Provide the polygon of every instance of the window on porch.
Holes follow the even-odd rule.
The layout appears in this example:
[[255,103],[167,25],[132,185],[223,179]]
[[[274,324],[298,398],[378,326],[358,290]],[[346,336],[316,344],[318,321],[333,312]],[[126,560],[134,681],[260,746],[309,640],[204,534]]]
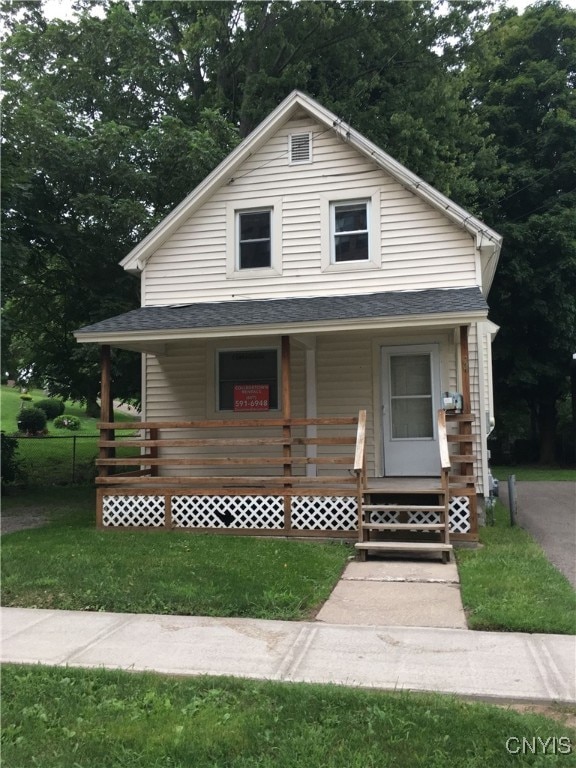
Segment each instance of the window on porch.
[[254,386],[266,388],[267,398],[267,406],[255,405],[254,410],[277,410],[279,406],[278,401],[278,351],[274,349],[247,349],[218,351],[218,411],[229,411],[238,410],[235,406],[235,391],[237,399],[238,386]]

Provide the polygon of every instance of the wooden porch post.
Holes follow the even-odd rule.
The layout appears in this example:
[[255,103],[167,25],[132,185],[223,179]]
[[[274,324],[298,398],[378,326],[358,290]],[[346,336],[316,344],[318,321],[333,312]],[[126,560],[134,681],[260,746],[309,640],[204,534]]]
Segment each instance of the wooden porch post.
[[[101,385],[100,389],[101,405],[101,421],[110,423],[114,422],[113,398],[111,380],[111,351],[109,345],[102,345],[100,349],[101,375]],[[100,448],[100,458],[115,458],[115,452],[114,448]],[[105,429],[101,431],[101,440],[115,440],[115,435],[114,430]],[[100,475],[103,476],[109,474],[109,467],[100,467]]]
[[[101,345],[100,350],[101,382],[100,386],[101,414],[100,418],[101,422],[112,422],[113,416],[111,378],[111,353],[109,345]],[[97,528],[103,528],[103,512],[102,508],[103,502],[103,489],[99,489],[97,495]],[[112,458],[114,455],[114,449],[107,447],[99,447],[99,457],[102,459]],[[114,431],[107,429],[100,429],[100,441],[108,441],[114,439]],[[104,477],[108,476],[110,470],[108,466],[99,466],[98,471],[99,477]]]
[[[471,415],[472,411],[471,406],[471,395],[470,376],[468,330],[468,326],[462,325],[460,329],[461,365],[462,393],[463,402],[462,407],[462,411],[464,415]],[[464,454],[470,454],[470,462],[463,462],[461,465],[461,472],[466,477],[471,477],[474,471],[473,444],[469,442],[464,446]],[[470,520],[471,530],[477,532],[477,498],[474,490],[469,496]],[[463,436],[472,436],[472,421],[462,421],[459,425],[459,434]],[[475,483],[467,483],[468,488],[475,489]]]
[[[291,384],[290,377],[291,373],[290,368],[291,363],[290,346],[290,336],[282,336],[281,344],[282,362],[281,360],[282,382],[282,405],[283,419],[285,423],[283,427],[283,438],[287,441],[283,447],[283,457],[290,459],[292,454],[290,441],[291,437],[291,427],[289,423],[291,416]],[[284,509],[285,527],[287,531],[291,531],[291,495],[284,495]],[[283,473],[286,478],[292,475],[292,464],[289,462],[283,465]]]
[[471,395],[470,382],[469,359],[468,326],[464,325],[460,327],[461,368],[462,391],[463,403],[463,413],[467,414],[471,413]]
[[104,423],[113,421],[112,397],[111,386],[111,353],[109,345],[102,345],[100,349],[101,375],[101,419]]

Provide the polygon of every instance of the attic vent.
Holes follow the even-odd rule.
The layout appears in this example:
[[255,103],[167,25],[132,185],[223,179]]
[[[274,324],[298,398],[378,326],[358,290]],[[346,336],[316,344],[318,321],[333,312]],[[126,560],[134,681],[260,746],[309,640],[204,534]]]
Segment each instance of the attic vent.
[[311,133],[305,133],[301,134],[294,134],[290,135],[289,140],[290,162],[291,164],[311,162]]

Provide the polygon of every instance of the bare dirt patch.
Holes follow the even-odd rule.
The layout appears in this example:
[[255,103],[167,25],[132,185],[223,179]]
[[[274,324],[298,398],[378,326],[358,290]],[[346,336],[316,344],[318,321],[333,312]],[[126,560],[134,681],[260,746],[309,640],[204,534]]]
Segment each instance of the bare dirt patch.
[[569,728],[576,730],[576,706],[557,704],[514,704],[498,705],[505,708],[514,710],[522,714],[538,714],[554,720]]
[[0,533],[5,534],[27,529],[39,527],[47,524],[48,520],[44,512],[39,508],[30,507],[25,509],[12,512],[3,512],[0,518]]

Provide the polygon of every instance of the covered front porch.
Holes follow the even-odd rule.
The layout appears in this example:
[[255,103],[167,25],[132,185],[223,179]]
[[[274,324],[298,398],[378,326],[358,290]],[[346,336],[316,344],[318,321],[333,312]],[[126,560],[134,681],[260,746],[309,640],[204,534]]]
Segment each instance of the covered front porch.
[[[478,291],[464,290],[340,297],[328,303],[319,299],[224,302],[222,311],[215,305],[145,308],[78,331],[78,340],[101,343],[102,415],[98,479],[98,524],[102,527],[172,528],[257,535],[359,537],[361,542],[380,540],[395,531],[396,536],[446,528],[444,540],[477,539],[477,492],[483,469],[476,464],[484,440],[478,326],[486,320],[485,303]],[[111,350],[114,346],[143,353],[143,421],[114,424],[112,406]],[[436,417],[445,390],[461,393],[459,408],[446,412],[442,426]],[[399,430],[415,428],[412,434],[396,432],[390,414],[399,414]],[[117,436],[119,427],[133,434]]]
[[[375,541],[409,534],[409,541],[434,530],[443,541],[477,540],[477,507],[471,430],[473,415],[438,412],[438,444],[437,473],[432,476],[384,477],[366,473],[367,411],[350,416],[302,418],[291,416],[290,338],[282,337],[282,417],[186,421],[158,421],[113,422],[109,347],[102,348],[102,373],[103,411],[97,484],[97,520],[99,528],[185,529],[204,532],[303,537],[326,537]],[[122,448],[138,453],[127,458]],[[459,449],[450,457],[449,444]]]

